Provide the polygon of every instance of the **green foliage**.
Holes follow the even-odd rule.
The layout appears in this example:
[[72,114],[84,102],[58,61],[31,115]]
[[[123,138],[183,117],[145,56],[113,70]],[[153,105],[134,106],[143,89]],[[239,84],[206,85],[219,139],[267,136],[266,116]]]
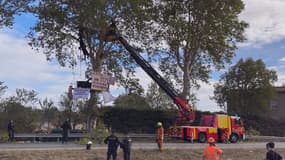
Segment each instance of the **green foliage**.
[[238,63],[229,69],[229,71],[222,75],[222,77],[219,83],[215,85],[214,98],[220,106],[224,106],[225,103],[227,103],[227,109],[229,113],[237,113],[245,116],[266,113],[270,105],[270,101],[274,95],[275,92],[273,87],[273,83],[277,81],[277,77],[276,72],[272,70],[266,69],[264,62],[261,60],[257,60],[249,59],[245,60],[241,59]]
[[0,100],[3,93],[4,94],[6,89],[9,88],[3,84],[4,83],[0,81]]
[[251,116],[244,117],[242,118],[243,120],[246,132],[246,134],[250,134],[253,132],[254,135],[257,131],[257,134],[267,136],[285,136],[285,122],[284,120],[276,119],[271,118],[267,116],[263,116],[255,115],[254,116],[250,115]]
[[151,108],[156,109],[160,109],[158,110],[165,109],[169,109],[174,108],[173,100],[160,88],[159,87],[156,83],[152,82],[148,87],[148,89],[146,93],[146,99]]
[[21,89],[16,89],[16,96],[13,96],[9,97],[7,101],[21,104],[27,106],[27,105],[31,106],[35,104],[35,103],[39,101],[38,100],[36,91],[32,90],[24,89],[25,88]]
[[145,98],[142,96],[135,93],[130,93],[132,94],[125,95],[121,95],[116,99],[114,103],[116,106],[117,107],[121,108],[125,108],[142,109],[149,109],[150,107],[148,103],[147,102],[146,98]]
[[38,122],[40,122],[40,118],[38,114],[32,108],[26,107],[18,103],[12,102],[6,102],[2,107],[2,112],[0,112],[0,130],[7,130],[7,125],[9,120],[13,120],[15,125],[15,132],[22,133],[27,133],[32,132],[36,129],[39,124]]
[[96,141],[94,142],[101,144],[103,143],[105,138],[110,134],[108,131],[108,130],[105,126],[101,121],[98,121],[97,124],[97,126],[95,130],[94,128],[91,134],[92,141]]
[[14,16],[18,15],[27,10],[30,3],[34,1],[35,0],[5,0],[0,2],[0,28],[3,27],[10,27],[13,25],[14,21]]
[[8,136],[7,132],[3,131],[0,131],[0,143],[7,142],[8,140]]
[[160,68],[168,79],[175,80],[176,84],[178,84],[176,88],[183,91],[181,95],[185,98],[188,96],[193,97],[190,93],[190,88],[199,88],[199,81],[208,82],[209,74],[214,66],[217,70],[223,68],[225,63],[229,62],[235,54],[233,53],[237,47],[235,42],[242,42],[244,39],[243,31],[247,26],[246,22],[240,21],[238,17],[244,7],[242,0],[218,0],[207,0],[177,1],[162,0],[156,5],[158,14],[160,15],[155,18],[158,24],[163,27],[157,27],[154,29],[158,39],[163,39],[169,45],[161,52],[157,52],[161,58],[160,61]]
[[156,124],[158,121],[162,122],[165,127],[169,127],[169,126],[174,124],[175,118],[177,115],[177,111],[173,110],[163,110],[165,111],[151,109],[147,109],[141,110],[125,108],[118,108],[114,107],[116,108],[106,108],[102,109],[103,115],[101,116],[108,128],[111,128],[117,132],[126,133],[130,132],[141,133],[155,133]]
[[248,135],[252,135],[259,136],[260,134],[260,132],[255,129],[251,127],[250,128],[246,130],[246,134]]

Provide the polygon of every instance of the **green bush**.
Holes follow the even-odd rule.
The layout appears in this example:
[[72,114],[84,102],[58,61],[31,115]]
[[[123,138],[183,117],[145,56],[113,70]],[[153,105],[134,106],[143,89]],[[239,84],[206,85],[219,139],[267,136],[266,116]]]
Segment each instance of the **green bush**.
[[251,127],[246,131],[247,136],[248,135],[252,135],[259,136],[260,134],[260,132],[255,129]]
[[2,131],[0,131],[0,141],[1,143],[9,141],[8,140],[8,134],[6,132]]
[[91,134],[91,138],[93,142],[101,144],[104,143],[104,139],[110,134],[108,130],[105,126],[101,121],[98,121],[96,129],[93,130]]
[[79,139],[81,140],[77,143],[82,144],[87,144],[88,142],[89,140],[90,142],[90,138],[86,137],[83,137]]

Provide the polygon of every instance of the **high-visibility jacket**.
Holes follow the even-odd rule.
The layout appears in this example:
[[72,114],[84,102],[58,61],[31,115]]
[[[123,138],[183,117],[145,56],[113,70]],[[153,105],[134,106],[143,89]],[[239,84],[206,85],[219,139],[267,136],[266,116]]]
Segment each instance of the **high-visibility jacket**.
[[219,160],[219,154],[222,154],[223,152],[219,147],[215,146],[206,146],[208,147],[204,148],[203,157],[204,155],[204,160]]
[[157,140],[159,141],[163,141],[164,137],[164,128],[163,127],[159,127],[157,130]]

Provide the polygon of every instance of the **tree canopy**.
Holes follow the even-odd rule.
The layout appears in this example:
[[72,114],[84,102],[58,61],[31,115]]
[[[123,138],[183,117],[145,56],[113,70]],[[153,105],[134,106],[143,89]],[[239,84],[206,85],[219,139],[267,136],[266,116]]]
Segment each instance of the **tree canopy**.
[[238,17],[244,7],[242,0],[218,0],[195,0],[183,1],[161,0],[157,5],[158,16],[156,19],[157,23],[164,28],[158,28],[156,34],[158,38],[167,44],[164,50],[157,52],[161,56],[160,63],[160,67],[164,74],[174,80],[178,85],[183,97],[191,96],[191,88],[199,88],[199,81],[208,82],[209,74],[213,68],[219,69],[223,68],[225,63],[230,62],[235,53],[236,46],[236,42],[242,42],[245,38],[243,33],[247,25],[244,21],[240,21]]
[[[238,16],[244,8],[244,3],[240,0],[222,0],[218,1],[214,0],[192,0],[184,1],[162,0],[142,0],[138,1],[132,0],[111,1],[107,0],[78,0],[74,1],[70,0],[57,1],[51,0],[27,0],[25,1],[15,0],[0,2],[1,8],[0,13],[4,23],[0,24],[1,25],[11,26],[15,15],[22,13],[31,13],[38,19],[28,35],[30,46],[46,55],[47,60],[56,59],[60,65],[65,66],[73,67],[80,61],[85,60],[89,66],[90,71],[102,72],[116,77],[118,82],[124,87],[134,91],[138,93],[142,92],[141,86],[134,77],[134,71],[137,66],[123,47],[116,42],[112,43],[105,41],[105,36],[111,22],[115,21],[119,32],[124,35],[139,52],[144,51],[150,53],[157,51],[159,64],[163,74],[175,84],[175,89],[180,90],[183,98],[189,96],[193,87],[199,88],[199,81],[207,82],[209,78],[209,74],[213,68],[219,69],[223,68],[225,63],[230,62],[237,47],[235,43],[244,41],[243,33],[248,24],[238,19]],[[96,107],[96,92],[91,92],[91,97],[88,105],[91,107]],[[82,53],[79,49],[80,42],[84,42],[87,52]],[[152,58],[155,55],[149,54]]]
[[237,113],[241,115],[256,115],[260,114],[269,109],[270,101],[274,95],[273,83],[277,81],[277,76],[275,71],[267,69],[264,63],[261,59],[255,60],[250,58],[245,60],[240,59],[237,64],[231,67],[228,72],[224,73],[221,78],[219,83],[215,85],[214,95],[215,94],[214,98],[219,105],[226,108],[229,113]]

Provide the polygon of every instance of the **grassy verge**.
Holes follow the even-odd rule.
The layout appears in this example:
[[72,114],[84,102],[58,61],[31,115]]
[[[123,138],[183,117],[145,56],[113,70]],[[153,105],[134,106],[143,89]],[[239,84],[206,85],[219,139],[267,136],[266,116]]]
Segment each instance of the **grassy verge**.
[[[3,160],[80,160],[106,160],[106,150],[64,150],[62,151],[0,151],[0,159]],[[180,160],[184,159],[191,160],[197,160],[202,159],[202,150],[165,150],[162,154],[155,150],[133,150],[131,154],[131,159],[134,160]],[[243,149],[225,149],[223,154],[219,160],[259,160],[264,159],[266,153],[265,149],[253,149],[249,150]],[[117,160],[123,160],[121,150],[119,150]],[[276,150],[284,156],[285,153],[285,149]]]

